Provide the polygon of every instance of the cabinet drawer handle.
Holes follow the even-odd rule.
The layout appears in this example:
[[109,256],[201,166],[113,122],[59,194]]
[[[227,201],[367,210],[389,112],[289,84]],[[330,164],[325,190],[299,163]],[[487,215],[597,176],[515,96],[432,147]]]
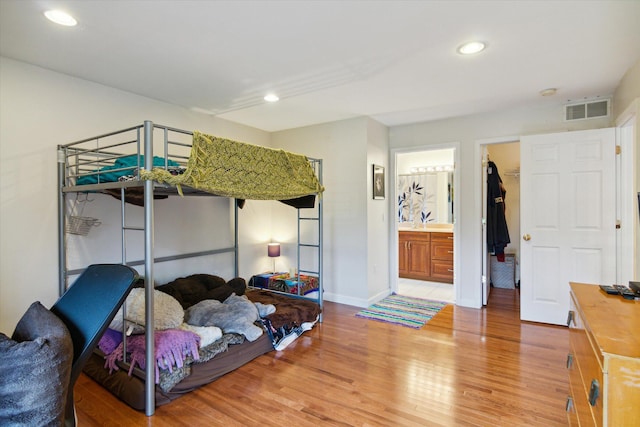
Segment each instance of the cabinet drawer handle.
[[575,320],[574,320],[575,312],[572,310],[571,309],[568,313],[567,322],[566,321],[567,326],[570,326],[571,322],[574,321],[574,325],[575,325]]
[[447,269],[448,272],[452,272],[455,270],[451,269]]
[[573,408],[573,400],[572,396],[568,396],[567,398],[565,410],[567,411],[565,412],[572,412]]
[[600,393],[599,392],[599,382],[595,379],[594,378],[591,382],[590,390],[589,395],[589,402],[591,406],[595,406]]
[[447,251],[448,254],[452,254],[455,252],[451,251]]
[[572,353],[570,353],[567,355],[567,359],[566,364],[567,369],[571,369],[573,365],[573,363],[574,357]]
[[453,240],[454,238],[451,236],[447,236],[447,239]]

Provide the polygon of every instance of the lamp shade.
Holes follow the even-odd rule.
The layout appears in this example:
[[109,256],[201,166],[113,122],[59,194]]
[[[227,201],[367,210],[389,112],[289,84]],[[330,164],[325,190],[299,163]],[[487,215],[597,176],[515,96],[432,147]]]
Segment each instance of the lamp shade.
[[271,257],[279,257],[280,255],[280,244],[278,243],[269,243],[268,246],[268,256]]

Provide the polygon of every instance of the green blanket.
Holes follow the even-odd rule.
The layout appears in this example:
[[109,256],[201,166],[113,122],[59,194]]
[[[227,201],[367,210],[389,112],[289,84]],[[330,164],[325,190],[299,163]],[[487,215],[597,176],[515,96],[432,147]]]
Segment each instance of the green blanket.
[[217,195],[241,199],[264,200],[288,200],[312,194],[320,194],[325,190],[320,184],[306,156],[260,146],[243,143],[208,135],[195,131],[193,137],[193,143],[189,160],[184,174],[174,176],[162,169],[156,167],[151,171],[141,171],[141,178],[175,185],[181,193],[180,185],[184,185]]

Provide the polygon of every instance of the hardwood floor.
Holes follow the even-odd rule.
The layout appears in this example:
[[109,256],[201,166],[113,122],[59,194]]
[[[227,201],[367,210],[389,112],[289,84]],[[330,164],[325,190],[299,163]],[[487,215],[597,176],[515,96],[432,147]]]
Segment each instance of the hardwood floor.
[[328,425],[361,426],[566,426],[567,421],[564,409],[568,391],[568,377],[565,366],[569,345],[567,328],[520,322],[518,312],[519,296],[516,290],[492,289],[489,307],[480,311],[448,305],[420,330],[354,317],[359,308],[326,302],[324,322],[305,334],[282,352],[273,351],[208,385],[157,409],[154,416],[149,417],[128,407],[83,374],[75,386],[77,418],[80,426],[198,426],[202,425],[249,426],[307,426]]

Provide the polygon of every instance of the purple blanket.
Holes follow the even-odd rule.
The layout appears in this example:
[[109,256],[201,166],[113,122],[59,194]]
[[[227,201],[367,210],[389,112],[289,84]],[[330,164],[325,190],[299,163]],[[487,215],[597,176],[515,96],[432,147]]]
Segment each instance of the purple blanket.
[[[173,329],[156,331],[154,335],[156,367],[155,365],[156,383],[159,383],[159,369],[166,369],[172,372],[174,366],[181,368],[186,357],[190,356],[195,360],[199,359],[198,349],[200,338],[197,334],[188,331]],[[145,335],[135,335],[127,338],[127,351],[130,355],[128,359],[130,363],[129,375],[131,375],[136,364],[142,369],[145,369]],[[117,361],[123,361],[123,343],[120,343],[111,353],[106,356],[105,368],[109,368],[110,373],[118,369]]]
[[98,344],[99,349],[105,354],[107,355],[113,352],[118,346],[122,341],[122,332],[107,328],[107,329],[101,338]]

